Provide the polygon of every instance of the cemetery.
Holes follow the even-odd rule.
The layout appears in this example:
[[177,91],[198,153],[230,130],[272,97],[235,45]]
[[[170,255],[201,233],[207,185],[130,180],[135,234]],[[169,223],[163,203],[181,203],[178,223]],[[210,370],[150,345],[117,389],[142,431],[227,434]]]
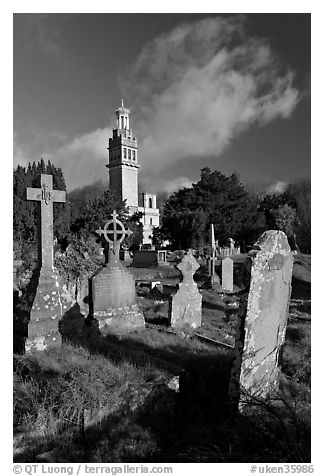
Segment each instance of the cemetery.
[[[65,191],[53,190],[52,175],[40,174],[40,188],[27,188],[27,200],[37,201],[37,263],[29,280],[22,281],[19,271],[23,265],[21,256],[14,259],[14,380],[15,384],[14,435],[14,461],[19,462],[205,462],[286,461],[309,461],[310,367],[310,257],[305,254],[293,254],[284,231],[267,229],[255,242],[248,253],[218,250],[212,224],[208,255],[190,248],[179,253],[163,252],[163,259],[152,262],[145,257],[141,265],[121,259],[121,243],[132,238],[133,233],[114,209],[92,231],[94,252],[88,247],[78,264],[75,282],[68,279],[61,265],[72,251],[54,251],[53,222],[53,204],[66,202]],[[87,263],[82,276],[78,274],[83,260]]]
[[62,169],[44,160],[14,169],[13,344],[14,364],[14,462],[88,462],[228,463],[251,462],[310,462],[310,325],[311,319],[310,270],[310,185],[305,182],[292,183],[280,194],[255,194],[247,191],[236,173],[226,176],[205,166],[198,181],[165,197],[146,191],[139,193],[137,140],[130,126],[130,113],[123,101],[116,111],[116,125],[109,140],[108,168],[109,186],[99,193],[96,187],[67,192]]

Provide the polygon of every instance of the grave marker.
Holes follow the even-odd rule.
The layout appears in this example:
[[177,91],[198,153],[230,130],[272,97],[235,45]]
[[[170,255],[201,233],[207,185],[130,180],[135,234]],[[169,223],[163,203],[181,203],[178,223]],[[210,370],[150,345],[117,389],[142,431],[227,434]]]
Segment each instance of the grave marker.
[[91,277],[89,281],[90,299],[89,316],[97,319],[101,332],[105,331],[105,326],[111,326],[119,328],[129,329],[141,327],[145,327],[144,315],[138,310],[135,282],[131,274],[122,264],[119,259],[120,245],[127,235],[133,234],[131,230],[126,230],[122,222],[118,220],[116,210],[112,215],[112,219],[107,221],[103,229],[95,230],[99,235],[104,237],[109,246],[108,257],[108,262]]
[[60,295],[58,275],[53,265],[53,202],[65,203],[66,195],[65,191],[61,191],[53,190],[52,175],[41,174],[41,188],[27,188],[27,200],[32,200],[40,202],[39,213],[38,244],[38,264],[39,278],[35,277],[36,292],[30,314],[30,320],[28,326],[28,337],[25,344],[25,348],[26,352],[35,349],[42,350],[51,345],[60,343],[61,339],[58,330],[58,322],[64,312],[62,300]]
[[200,267],[193,255],[192,250],[189,250],[177,266],[177,267],[181,272],[183,276],[183,280],[179,285],[179,291],[173,296],[171,304],[171,326],[181,328],[187,325],[193,328],[201,327],[202,301],[202,296],[198,290],[198,288],[193,278],[194,273]]
[[258,397],[265,398],[276,392],[279,386],[279,374],[278,361],[281,348],[284,342],[287,323],[290,296],[293,261],[293,256],[286,235],[281,231],[270,230],[262,234],[254,246],[252,257],[252,265],[249,292],[242,297],[237,328],[235,348],[236,355],[231,374],[230,395],[234,402],[241,398],[241,409],[242,407],[242,393],[240,396],[240,389],[248,394]]
[[227,257],[222,260],[222,288],[224,291],[233,292],[233,261],[231,258]]

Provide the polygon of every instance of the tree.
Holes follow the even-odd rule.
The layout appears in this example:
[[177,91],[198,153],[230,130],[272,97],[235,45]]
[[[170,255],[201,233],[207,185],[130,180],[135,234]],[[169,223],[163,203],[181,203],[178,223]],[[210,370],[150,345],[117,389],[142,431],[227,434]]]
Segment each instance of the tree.
[[165,239],[169,239],[174,248],[200,247],[204,245],[205,238],[208,233],[210,223],[214,223],[216,237],[222,242],[231,237],[237,240],[242,239],[253,242],[265,228],[265,221],[264,214],[258,210],[258,205],[254,197],[249,195],[240,182],[238,174],[234,173],[228,177],[217,171],[211,172],[209,168],[203,168],[201,172],[201,180],[190,188],[184,188],[171,195],[165,204],[162,215],[162,225],[160,230]]
[[[39,204],[33,201],[27,201],[27,197],[26,193],[27,187],[40,188],[40,182],[41,174],[51,174],[53,177],[53,186],[54,190],[66,190],[65,180],[61,169],[53,165],[49,160],[46,165],[43,159],[39,163],[28,164],[27,168],[18,165],[13,174],[13,219],[14,241],[21,243],[37,243],[37,232],[38,210]],[[68,230],[69,222],[66,204],[62,203],[54,203],[53,209],[54,225],[54,236],[59,240],[63,239]]]
[[269,194],[265,196],[260,205],[260,209],[264,212],[268,229],[282,229],[292,241],[292,245],[297,248],[306,253],[310,253],[311,249],[311,188],[310,181],[305,179],[300,179],[288,185],[286,189],[283,193]]
[[296,232],[297,240],[302,251],[306,253],[311,253],[311,185],[310,180],[305,179],[301,179],[289,185],[288,190],[289,194],[294,198],[295,204],[298,220],[298,224],[296,227]]

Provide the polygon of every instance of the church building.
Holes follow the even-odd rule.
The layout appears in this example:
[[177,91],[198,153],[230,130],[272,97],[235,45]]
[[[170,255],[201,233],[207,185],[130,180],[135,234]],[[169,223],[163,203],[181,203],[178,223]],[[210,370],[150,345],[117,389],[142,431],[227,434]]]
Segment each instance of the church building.
[[139,205],[138,194],[138,170],[140,166],[138,162],[138,147],[137,140],[130,126],[130,113],[129,109],[125,108],[122,99],[122,104],[116,111],[116,127],[112,132],[112,138],[109,138],[109,154],[107,167],[109,172],[109,189],[114,192],[122,200],[126,200],[126,204],[129,208],[129,213],[142,212],[143,216],[141,220],[143,227],[143,244],[150,244],[153,228],[159,226],[159,210],[156,205],[156,195],[152,193],[142,193]]

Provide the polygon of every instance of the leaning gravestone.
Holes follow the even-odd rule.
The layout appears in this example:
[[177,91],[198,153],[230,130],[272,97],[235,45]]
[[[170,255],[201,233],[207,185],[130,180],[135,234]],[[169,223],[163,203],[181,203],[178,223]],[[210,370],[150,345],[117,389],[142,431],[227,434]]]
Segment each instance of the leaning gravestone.
[[112,215],[112,219],[107,221],[103,229],[96,230],[98,234],[103,236],[110,246],[108,254],[108,259],[103,268],[97,271],[89,280],[89,317],[97,319],[99,326],[99,330],[103,333],[107,330],[106,325],[118,329],[129,329],[145,327],[145,322],[143,314],[138,310],[135,282],[130,272],[124,267],[119,258],[120,248],[120,243],[124,240],[125,236],[133,233],[129,230],[125,230],[124,226],[121,221],[117,219],[117,214],[115,210]]
[[226,291],[233,292],[233,261],[231,258],[227,257],[222,260],[222,290]]
[[254,246],[252,261],[251,275],[249,292],[242,298],[237,327],[235,349],[236,355],[232,369],[230,385],[230,395],[233,401],[239,402],[242,409],[244,395],[265,398],[270,396],[278,390],[279,382],[279,373],[278,362],[280,349],[284,342],[287,322],[291,285],[293,258],[286,235],[281,231],[270,230],[262,234]]
[[61,191],[53,190],[52,175],[41,174],[41,188],[27,188],[27,200],[35,200],[40,202],[40,207],[38,237],[38,267],[39,275],[35,297],[32,305],[28,327],[28,335],[25,345],[26,352],[33,349],[42,350],[51,345],[61,343],[61,339],[58,330],[58,323],[64,311],[63,310],[62,296],[60,295],[58,274],[53,265],[53,202],[65,203],[66,199],[66,191]]
[[176,267],[181,271],[184,280],[180,283],[178,292],[173,296],[171,304],[171,326],[177,328],[188,326],[196,328],[201,326],[202,304],[202,297],[193,278],[194,273],[200,267],[193,255],[192,250],[189,250]]

